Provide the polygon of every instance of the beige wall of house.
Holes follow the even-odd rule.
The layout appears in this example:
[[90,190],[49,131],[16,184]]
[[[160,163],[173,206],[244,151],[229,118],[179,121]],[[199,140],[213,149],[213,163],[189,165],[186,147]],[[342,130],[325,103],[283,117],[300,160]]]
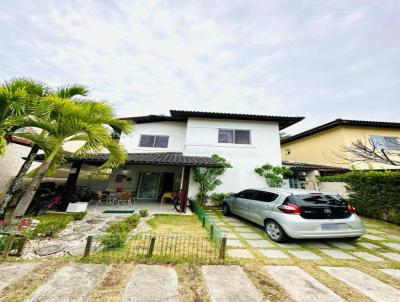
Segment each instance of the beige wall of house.
[[361,169],[393,169],[397,167],[376,163],[349,163],[339,157],[344,154],[341,149],[344,146],[350,146],[352,142],[359,140],[369,144],[368,140],[370,136],[391,136],[400,137],[400,129],[377,128],[369,127],[343,126],[339,126],[334,128],[318,133],[290,142],[281,145],[282,159],[285,161],[300,162],[342,167],[352,169],[352,168]]

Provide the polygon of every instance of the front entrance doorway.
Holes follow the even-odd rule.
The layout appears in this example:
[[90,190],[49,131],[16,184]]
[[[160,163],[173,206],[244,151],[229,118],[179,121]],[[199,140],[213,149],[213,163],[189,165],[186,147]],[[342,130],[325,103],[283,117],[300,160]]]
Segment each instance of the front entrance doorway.
[[158,199],[165,192],[173,191],[174,184],[175,174],[170,172],[139,172],[138,182],[136,190],[137,194],[137,199]]

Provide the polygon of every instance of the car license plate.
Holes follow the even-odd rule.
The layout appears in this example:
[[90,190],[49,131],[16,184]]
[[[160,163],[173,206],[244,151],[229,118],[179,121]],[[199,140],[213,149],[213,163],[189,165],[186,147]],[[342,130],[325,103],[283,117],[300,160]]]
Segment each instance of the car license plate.
[[334,224],[322,224],[321,227],[322,230],[341,230],[346,229],[348,228],[347,224],[344,224],[336,223]]

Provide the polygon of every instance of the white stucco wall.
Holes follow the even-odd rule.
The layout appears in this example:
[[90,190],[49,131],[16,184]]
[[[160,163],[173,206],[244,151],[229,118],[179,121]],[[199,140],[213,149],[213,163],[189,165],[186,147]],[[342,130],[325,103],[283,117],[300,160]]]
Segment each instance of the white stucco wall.
[[[125,146],[126,150],[130,153],[151,152],[183,152],[185,142],[186,128],[186,123],[182,122],[163,121],[163,122],[146,123],[142,124],[136,124],[135,128],[133,133],[129,135],[122,135],[120,141],[121,144]],[[139,144],[141,135],[164,135],[169,136],[168,148],[151,148],[139,147]]]
[[12,178],[16,176],[24,161],[22,158],[28,155],[30,151],[30,147],[23,146],[16,144],[8,144],[6,147],[6,154],[4,158],[0,158],[0,192],[5,192],[7,189],[10,182],[11,182]]
[[[225,158],[232,164],[233,168],[227,170],[225,174],[221,177],[223,184],[216,189],[217,192],[236,192],[249,187],[266,187],[265,180],[253,171],[258,166],[267,163],[274,165],[281,165],[281,159],[278,123],[274,122],[247,121],[233,120],[189,118],[186,134],[186,142],[184,152],[185,155],[211,156],[213,154],[217,154]],[[218,143],[218,129],[235,129],[250,130],[251,145],[229,144],[222,144]],[[193,181],[191,176],[189,192],[189,196],[194,196],[197,191],[197,184]]]

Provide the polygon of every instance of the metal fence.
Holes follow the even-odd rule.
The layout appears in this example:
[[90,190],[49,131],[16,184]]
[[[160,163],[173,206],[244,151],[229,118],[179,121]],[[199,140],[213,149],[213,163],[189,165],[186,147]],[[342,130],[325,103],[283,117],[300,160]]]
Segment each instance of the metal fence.
[[0,257],[4,258],[5,259],[9,256],[20,256],[25,245],[28,239],[28,237],[24,235],[16,233],[2,232],[0,232]]
[[106,246],[101,243],[101,237],[88,236],[84,257],[88,257],[92,260],[96,260],[109,262],[121,260],[155,259],[168,260],[179,260],[188,259],[201,260],[207,262],[218,262],[223,260],[225,256],[225,249],[226,241],[221,241],[221,244],[217,244],[207,236],[200,235],[158,234],[138,234],[127,239],[125,243],[114,246]]
[[213,219],[208,216],[202,207],[192,200],[191,205],[192,212],[196,214],[202,223],[202,226],[207,230],[211,238],[215,243],[220,244],[224,238],[228,237],[227,236],[226,232],[222,231],[220,228]]
[[122,239],[117,237],[122,234],[115,234],[115,240],[110,240],[109,244],[105,244],[101,237],[88,236],[84,257],[103,262],[108,262],[121,260],[140,259],[154,259],[171,260],[194,259],[201,260],[207,262],[219,262],[225,260],[226,240],[226,232],[223,232],[218,226],[196,202],[191,202],[191,206],[192,212],[196,214],[202,223],[202,226],[207,230],[208,236],[200,235],[159,234],[144,233]]

